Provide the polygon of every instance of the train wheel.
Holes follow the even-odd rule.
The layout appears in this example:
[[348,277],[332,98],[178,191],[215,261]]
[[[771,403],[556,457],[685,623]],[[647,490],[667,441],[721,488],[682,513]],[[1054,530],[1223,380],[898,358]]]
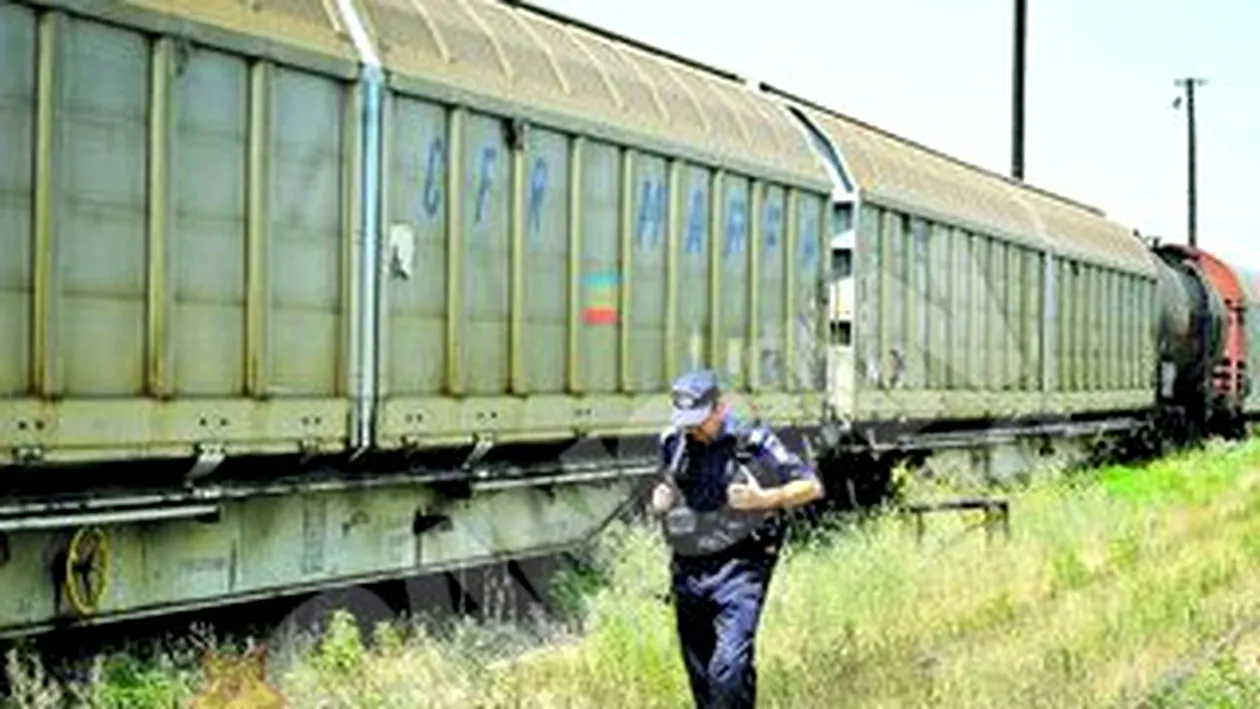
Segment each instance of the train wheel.
[[96,527],[85,527],[77,530],[67,548],[65,566],[65,593],[71,605],[79,615],[86,616],[98,612],[109,585],[109,574],[112,553],[109,538],[103,529]]

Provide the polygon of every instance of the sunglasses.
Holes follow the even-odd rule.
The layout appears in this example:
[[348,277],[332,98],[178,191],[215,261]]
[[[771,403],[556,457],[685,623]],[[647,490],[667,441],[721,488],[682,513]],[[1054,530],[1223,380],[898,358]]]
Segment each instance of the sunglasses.
[[711,408],[717,398],[713,394],[698,396],[684,392],[673,392],[671,395],[672,404],[675,409],[682,410],[694,410],[702,408]]

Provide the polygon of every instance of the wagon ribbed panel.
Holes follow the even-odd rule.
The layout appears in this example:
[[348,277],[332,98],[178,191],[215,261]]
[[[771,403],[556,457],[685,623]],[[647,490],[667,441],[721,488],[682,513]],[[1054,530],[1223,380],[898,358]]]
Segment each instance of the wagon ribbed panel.
[[801,113],[835,149],[856,190],[859,204],[854,275],[861,300],[854,328],[855,418],[924,420],[989,418],[1002,419],[1087,411],[1118,411],[1149,406],[1152,394],[1131,369],[1149,373],[1154,369],[1153,309],[1142,305],[1123,316],[1125,286],[1132,281],[1143,303],[1153,290],[1154,265],[1142,240],[1098,210],[993,173],[820,106],[785,95],[783,100]]
[[32,169],[34,130],[36,24],[31,9],[16,5],[0,5],[0,65],[6,67],[0,73],[0,155],[5,156],[0,161],[0,250],[5,256],[0,259],[0,341],[7,343],[5,356],[0,358],[0,397],[24,393],[30,386],[30,350],[20,344],[29,341],[32,326],[30,291],[31,283]]
[[383,142],[386,252],[398,265],[381,284],[378,444],[385,448],[465,444],[478,432],[502,442],[558,440],[580,430],[606,435],[654,432],[666,423],[663,392],[671,378],[691,367],[713,367],[773,420],[813,410],[821,396],[818,294],[830,213],[823,208],[832,184],[794,115],[734,77],[522,4],[468,0],[357,0],[389,75]]
[[345,443],[349,396],[349,292],[359,118],[351,78],[357,54],[345,38],[332,0],[251,3],[201,0],[195,2],[7,3],[0,7],[0,44],[5,70],[0,86],[0,139],[6,160],[0,170],[0,245],[17,257],[0,264],[0,333],[13,352],[0,366],[0,462],[97,460],[195,455],[199,450],[244,454],[334,449]]

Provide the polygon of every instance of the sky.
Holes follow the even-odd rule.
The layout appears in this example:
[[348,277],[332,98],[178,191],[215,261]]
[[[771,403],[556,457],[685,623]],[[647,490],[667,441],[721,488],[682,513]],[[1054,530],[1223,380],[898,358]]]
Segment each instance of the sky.
[[[1185,104],[1175,110],[1172,102],[1184,91],[1173,80],[1189,75],[1208,79],[1196,89],[1198,245],[1238,265],[1260,269],[1260,49],[1253,30],[1260,26],[1260,2],[1253,0],[1029,0],[1025,119],[1025,181],[1100,208],[1119,222],[1168,241],[1187,241],[1187,130]],[[764,81],[983,167],[1010,174],[1013,0],[532,0],[536,4],[753,79]]]

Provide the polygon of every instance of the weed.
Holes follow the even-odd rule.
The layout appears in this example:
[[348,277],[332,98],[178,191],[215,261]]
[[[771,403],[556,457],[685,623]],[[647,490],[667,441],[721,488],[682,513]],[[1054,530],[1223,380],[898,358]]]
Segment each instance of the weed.
[[[939,515],[930,520],[924,540],[894,515],[834,517],[825,531],[801,536],[786,550],[771,588],[757,649],[761,706],[1085,707],[1152,695],[1167,670],[1244,617],[1260,593],[1260,579],[1249,573],[1260,557],[1260,441],[1211,446],[1139,467],[1109,466],[1090,476],[1040,477],[1010,487],[1012,538],[987,542],[983,533],[967,530],[966,515]],[[440,638],[418,627],[379,626],[368,643],[347,615],[337,615],[320,641],[273,674],[292,707],[526,707],[685,707],[688,693],[674,631],[673,609],[660,598],[667,588],[667,553],[655,528],[623,524],[612,527],[558,586],[566,623],[543,634],[552,642],[541,649],[507,626],[459,624]],[[174,666],[124,664],[102,664],[100,682],[84,691],[83,707],[166,707],[198,684]],[[1260,681],[1255,669],[1221,660],[1176,690],[1161,691],[1151,700],[1161,707],[1257,705]],[[7,670],[34,706],[52,706],[75,688],[60,688],[37,669],[10,657]],[[949,492],[943,481],[934,480],[933,494]],[[567,622],[581,619],[578,633]]]

